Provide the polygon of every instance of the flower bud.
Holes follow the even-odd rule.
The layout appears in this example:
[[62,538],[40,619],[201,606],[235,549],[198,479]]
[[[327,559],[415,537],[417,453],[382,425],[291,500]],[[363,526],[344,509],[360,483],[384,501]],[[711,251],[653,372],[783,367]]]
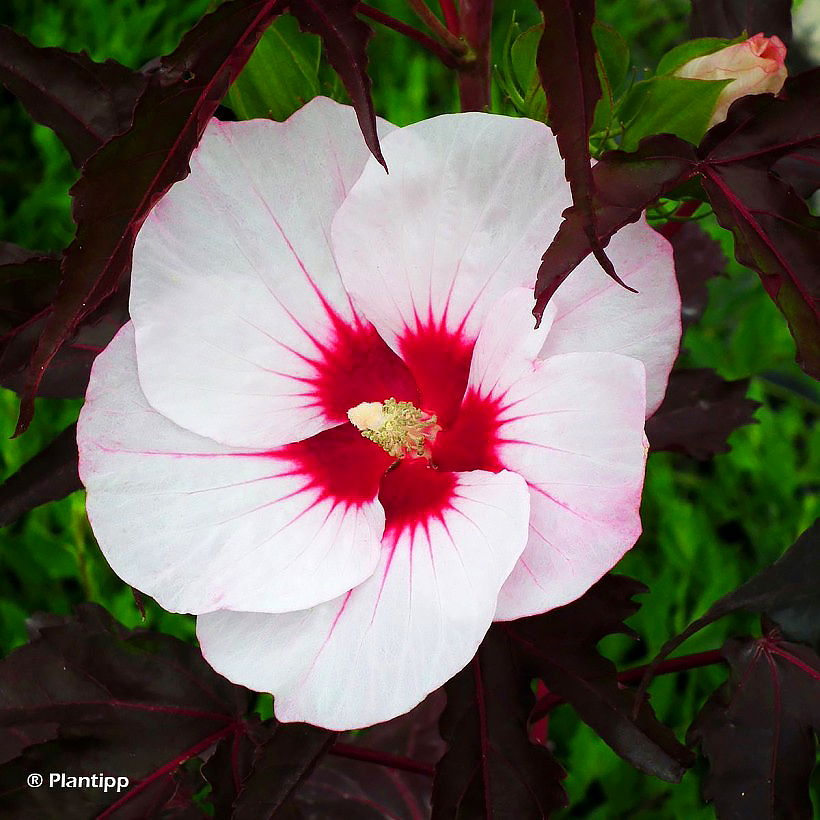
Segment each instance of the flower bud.
[[675,72],[675,76],[705,80],[732,80],[722,89],[709,123],[709,127],[725,120],[730,106],[736,99],[749,94],[778,93],[782,87],[788,74],[785,65],[786,47],[777,36],[766,37],[760,32],[744,42],[731,45],[710,54],[692,59]]

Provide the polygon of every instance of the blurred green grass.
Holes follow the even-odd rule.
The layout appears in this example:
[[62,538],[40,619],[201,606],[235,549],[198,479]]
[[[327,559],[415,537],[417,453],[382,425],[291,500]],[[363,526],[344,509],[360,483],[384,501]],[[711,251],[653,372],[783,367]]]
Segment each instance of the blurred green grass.
[[[750,396],[761,402],[757,424],[734,432],[731,452],[703,465],[663,452],[650,456],[643,504],[644,536],[617,568],[651,587],[631,625],[643,639],[637,644],[619,635],[607,639],[602,646],[621,667],[649,660],[666,639],[704,611],[710,603],[777,557],[817,515],[817,478],[820,473],[820,440],[808,436],[820,408],[816,387],[793,363],[793,344],[782,319],[752,273],[731,262],[727,277],[710,282],[710,305],[701,322],[689,330],[684,341],[683,364],[715,368],[728,379],[751,377]],[[0,533],[0,654],[25,641],[25,618],[37,609],[64,613],[83,600],[99,601],[128,626],[142,622],[130,590],[113,574],[98,551],[85,517],[81,492],[36,510]],[[112,57],[134,68],[171,48],[209,3],[199,0],[173,8],[155,0],[76,0],[69,5],[56,0],[5,0],[0,18],[40,45],[86,50],[96,59]],[[31,124],[17,103],[7,95],[0,98],[0,131],[4,135],[0,169],[0,240],[56,251],[73,235],[66,190],[76,177],[67,154],[50,130]],[[551,718],[550,738],[569,773],[570,808],[561,814],[568,818],[712,818],[713,811],[701,803],[697,772],[673,786],[640,775],[616,757],[567,707],[558,707]],[[379,26],[370,51],[377,113],[401,125],[457,108],[457,96],[450,75],[418,46]],[[598,2],[599,18],[616,27],[631,45],[636,73],[656,63],[662,53],[686,37],[687,0]],[[76,417],[80,403],[39,399],[34,425],[21,439],[9,440],[16,415],[16,397],[1,393],[0,465],[7,476]],[[725,677],[722,669],[710,668],[656,679],[651,688],[653,704],[660,717],[682,734],[709,693]],[[717,623],[689,641],[681,651],[694,652],[719,646],[727,635],[755,629],[754,619],[740,616]],[[498,0],[495,17],[497,54],[513,15],[524,29],[539,19],[530,3]],[[165,613],[147,600],[147,624],[190,640],[193,636],[192,618]],[[411,23],[415,21],[399,0],[377,0],[378,6]],[[711,222],[706,227],[723,242],[731,258],[731,238]]]

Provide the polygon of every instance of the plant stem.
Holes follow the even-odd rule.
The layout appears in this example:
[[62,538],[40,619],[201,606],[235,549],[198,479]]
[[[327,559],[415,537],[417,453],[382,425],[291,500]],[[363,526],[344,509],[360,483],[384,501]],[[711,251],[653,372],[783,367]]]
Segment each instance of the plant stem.
[[448,30],[457,36],[460,35],[461,29],[459,16],[455,4],[454,0],[439,0],[439,4],[447,26]]
[[407,0],[408,4],[416,14],[428,27],[433,34],[456,56],[464,56],[469,50],[468,45],[445,26],[428,6],[424,0]]
[[459,73],[459,91],[462,111],[482,111],[489,108],[491,101],[491,79],[490,60],[493,0],[460,0],[462,34],[474,55],[471,64],[462,68]]
[[702,203],[696,200],[690,200],[682,203],[677,209],[674,216],[681,221],[671,221],[666,223],[658,228],[658,232],[668,240],[671,240],[674,235],[680,230],[684,223],[684,218],[692,216]]
[[[656,675],[673,673],[725,662],[720,650],[715,649],[663,661],[655,671]],[[531,723],[538,721],[550,712],[552,708],[564,702],[564,698],[551,692],[537,701],[530,718]],[[618,674],[618,682],[623,685],[633,684],[641,681],[649,665],[647,664],[625,670]]]
[[484,692],[480,655],[480,650],[472,659],[473,680],[474,678],[480,744],[480,753],[485,810],[488,817],[492,807],[491,792],[491,780],[490,776],[488,742],[489,732],[487,723],[486,704]]
[[435,766],[409,758],[351,744],[335,742],[328,753],[341,757],[372,763],[429,777],[433,777],[435,772]]
[[396,19],[376,8],[364,3],[358,3],[357,12],[411,39],[419,44],[440,59],[445,66],[452,69],[459,69],[460,61],[453,55],[449,49],[419,30],[401,21]]

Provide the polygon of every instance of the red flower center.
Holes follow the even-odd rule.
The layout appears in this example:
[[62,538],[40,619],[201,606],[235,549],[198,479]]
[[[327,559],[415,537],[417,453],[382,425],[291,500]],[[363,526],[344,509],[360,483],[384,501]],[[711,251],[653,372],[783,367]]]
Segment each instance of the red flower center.
[[[440,517],[451,501],[456,479],[450,473],[475,470],[499,471],[503,468],[497,456],[499,403],[466,390],[474,343],[434,322],[418,323],[400,339],[401,359],[388,346],[369,323],[347,324],[334,316],[336,335],[332,344],[320,346],[309,388],[326,417],[341,421],[350,409],[368,405],[384,407],[386,397],[413,409],[427,422],[435,415],[435,427],[426,438],[426,460],[390,452],[382,442],[368,441],[348,422],[279,451],[290,464],[289,473],[304,475],[305,489],[315,490],[320,497],[347,506],[362,505],[378,494],[386,514],[386,531],[395,533],[407,527],[424,527],[432,517]],[[371,407],[361,409],[369,420]]]

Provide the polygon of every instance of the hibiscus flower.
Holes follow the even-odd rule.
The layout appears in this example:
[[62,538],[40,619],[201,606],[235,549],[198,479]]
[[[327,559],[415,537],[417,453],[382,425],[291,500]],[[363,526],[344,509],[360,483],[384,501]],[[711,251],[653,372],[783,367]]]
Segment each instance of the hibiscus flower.
[[366,726],[405,713],[469,662],[492,622],[546,611],[579,597],[633,545],[640,531],[639,508],[646,454],[644,419],[660,402],[680,338],[679,301],[669,244],[641,222],[618,233],[607,250],[618,271],[638,295],[618,286],[589,261],[559,288],[535,331],[532,286],[541,256],[571,199],[553,136],[541,123],[478,113],[446,115],[400,129],[379,123],[389,174],[366,153],[352,110],[320,97],[286,121],[211,122],[191,160],[191,172],[155,206],[135,241],[130,311],[132,318],[95,362],[78,432],[81,476],[88,492],[88,514],[102,551],[119,576],[170,610],[197,614],[200,645],[209,664],[233,681],[274,695],[276,716],[338,729]]

